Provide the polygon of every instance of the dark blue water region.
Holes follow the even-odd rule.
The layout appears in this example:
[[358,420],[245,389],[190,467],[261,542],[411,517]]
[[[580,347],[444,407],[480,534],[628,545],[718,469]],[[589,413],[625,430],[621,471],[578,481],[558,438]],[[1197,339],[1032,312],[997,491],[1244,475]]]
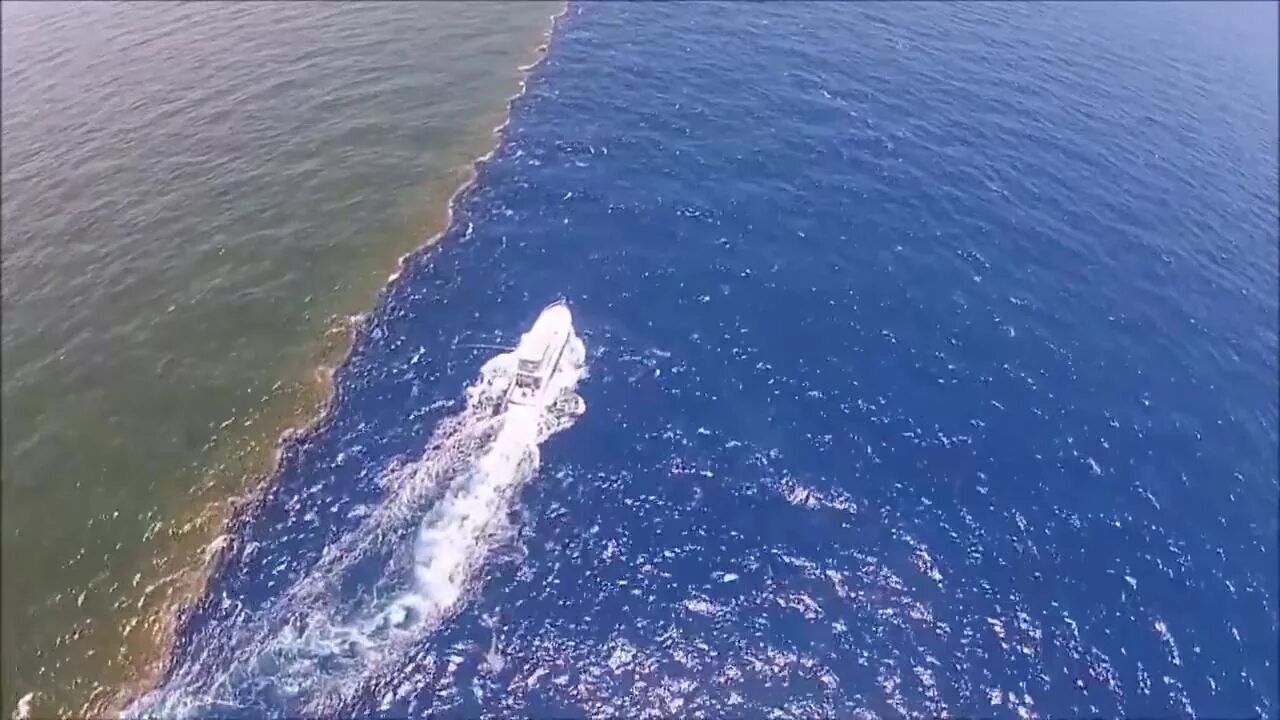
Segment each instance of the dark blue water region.
[[[339,379],[334,413],[315,433],[289,447],[277,486],[242,522],[204,602],[186,619],[171,681],[200,689],[197,714],[317,712],[387,716],[518,712],[539,716],[1122,716],[1277,717],[1277,158],[1274,6],[944,4],[597,4],[573,6],[514,113],[505,141],[463,198],[444,242],[414,258],[386,292]],[[286,684],[279,655],[230,672],[254,647],[228,640],[255,621],[282,627],[308,609],[279,602],[381,497],[380,478],[396,463],[413,463],[492,352],[468,343],[511,343],[549,300],[567,297],[589,354],[585,416],[542,446],[541,467],[509,508],[514,533],[489,551],[457,611],[395,659],[342,676],[340,692],[324,687],[344,661],[320,658]],[[383,556],[333,591],[346,606],[376,605]],[[389,540],[387,558],[413,540]]]

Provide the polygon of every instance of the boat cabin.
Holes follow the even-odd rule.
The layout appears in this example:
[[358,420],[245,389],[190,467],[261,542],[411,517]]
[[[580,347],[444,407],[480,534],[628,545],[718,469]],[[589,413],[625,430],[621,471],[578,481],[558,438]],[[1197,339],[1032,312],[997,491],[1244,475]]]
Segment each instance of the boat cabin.
[[522,370],[517,373],[514,384],[516,388],[531,391],[535,391],[539,389],[541,385],[541,377],[535,374]]
[[541,385],[542,377],[546,373],[549,357],[555,348],[553,343],[544,343],[540,347],[532,348],[517,357],[517,369],[516,385],[521,388],[536,389]]

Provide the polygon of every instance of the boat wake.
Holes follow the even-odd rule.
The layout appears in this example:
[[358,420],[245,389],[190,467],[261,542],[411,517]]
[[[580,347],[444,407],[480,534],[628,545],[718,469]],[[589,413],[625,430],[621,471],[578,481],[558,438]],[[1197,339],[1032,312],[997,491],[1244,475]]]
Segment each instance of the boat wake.
[[518,405],[505,402],[516,371],[517,352],[503,353],[484,363],[478,381],[467,388],[464,409],[440,423],[420,459],[385,472],[383,501],[352,530],[329,545],[317,563],[281,597],[260,611],[235,615],[227,628],[200,639],[203,647],[160,687],[137,700],[125,713],[126,717],[228,715],[267,709],[308,716],[345,703],[347,693],[402,666],[405,654],[448,619],[460,606],[492,549],[510,535],[513,498],[540,466],[540,443],[571,425],[586,407],[575,388],[585,375],[585,345],[571,328],[561,359],[546,377],[544,405]]

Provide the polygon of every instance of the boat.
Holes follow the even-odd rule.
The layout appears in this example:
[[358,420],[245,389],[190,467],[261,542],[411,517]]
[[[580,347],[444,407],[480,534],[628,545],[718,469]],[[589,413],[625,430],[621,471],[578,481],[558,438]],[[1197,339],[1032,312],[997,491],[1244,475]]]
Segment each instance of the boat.
[[516,363],[514,376],[505,396],[504,408],[511,406],[546,406],[556,399],[549,396],[548,384],[558,366],[572,337],[572,316],[564,300],[559,300],[545,307],[530,330],[523,335],[515,351]]

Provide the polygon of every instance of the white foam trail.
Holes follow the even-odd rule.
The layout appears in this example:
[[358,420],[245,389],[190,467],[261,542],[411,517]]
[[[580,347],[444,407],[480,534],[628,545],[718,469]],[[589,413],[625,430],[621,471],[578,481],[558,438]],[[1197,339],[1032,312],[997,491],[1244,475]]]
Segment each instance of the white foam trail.
[[[338,702],[365,677],[377,677],[398,665],[405,651],[435,629],[459,608],[493,546],[505,536],[511,505],[520,488],[536,473],[540,463],[539,443],[573,424],[585,405],[575,391],[585,372],[585,345],[572,333],[560,364],[548,380],[549,396],[557,400],[547,407],[512,406],[497,412],[515,368],[515,353],[503,353],[484,363],[479,380],[467,389],[465,406],[459,413],[441,422],[418,461],[389,471],[384,478],[386,498],[357,527],[327,548],[319,562],[288,592],[256,620],[236,630],[230,641],[240,646],[233,667],[210,678],[212,670],[196,659],[168,684],[134,704],[125,715],[150,714],[185,715],[202,707],[235,705],[236,685],[260,676],[310,710]],[[373,551],[397,550],[373,594],[344,609],[338,587],[355,564]],[[376,600],[388,584],[395,588],[389,601]],[[397,549],[396,541],[404,540],[417,520],[412,541]]]
[[445,612],[457,602],[484,545],[484,538],[506,504],[510,491],[530,474],[528,468],[537,463],[536,436],[536,417],[530,417],[532,408],[514,408],[499,434],[492,449],[482,457],[468,483],[449,495],[422,525],[418,533],[415,550],[414,589],[400,598],[396,604],[409,604],[422,613],[433,617]]
[[25,720],[29,717],[31,708],[31,703],[35,696],[35,692],[29,692],[18,700],[15,710],[12,716],[15,720]]
[[[397,599],[392,608],[404,603],[429,616],[437,616],[453,608],[505,520],[513,493],[535,472],[540,463],[539,444],[551,435],[569,426],[577,416],[536,407],[514,406],[506,411],[496,438],[463,482],[453,487],[420,526],[415,547],[414,588]],[[580,339],[573,336],[561,367],[549,381],[552,396],[562,398],[572,395],[584,369],[585,349]]]
[[[446,491],[419,526],[413,549],[413,583],[382,610],[359,623],[359,629],[347,634],[366,652],[362,676],[379,676],[396,663],[407,643],[437,628],[458,606],[494,544],[504,535],[513,496],[540,466],[539,443],[571,425],[580,413],[582,400],[574,392],[585,371],[585,346],[575,334],[571,339],[560,366],[548,381],[549,396],[579,405],[578,412],[561,412],[557,403],[548,408],[512,406],[502,414],[497,434],[463,476]],[[514,358],[506,353],[485,366],[509,376]],[[350,685],[344,683],[321,700],[322,705],[332,705]],[[488,385],[477,385],[482,389],[471,396],[478,407],[488,403]],[[384,652],[368,653],[385,629],[391,640],[381,644]],[[505,391],[506,379],[496,386]]]

